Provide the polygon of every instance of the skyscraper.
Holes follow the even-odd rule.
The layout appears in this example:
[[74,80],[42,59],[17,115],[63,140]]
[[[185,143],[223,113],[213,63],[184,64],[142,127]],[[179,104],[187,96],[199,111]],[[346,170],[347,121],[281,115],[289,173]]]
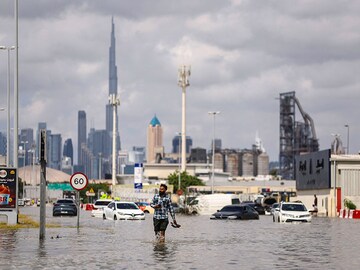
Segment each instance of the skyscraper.
[[82,159],[81,150],[82,144],[86,144],[86,137],[87,133],[86,126],[86,115],[85,111],[78,111],[78,157],[77,164],[80,165],[84,165]]
[[148,127],[147,134],[147,163],[156,163],[160,157],[160,160],[163,156],[164,149],[163,144],[163,132],[160,121],[158,119],[155,115],[150,122]]
[[[175,135],[172,141],[172,153],[179,153],[179,147],[181,147],[181,144],[182,136],[179,135]],[[186,136],[186,154],[190,154],[191,153],[192,143],[193,145],[192,138],[190,136]],[[180,146],[179,144],[180,142]]]
[[[115,30],[113,18],[112,19],[111,42],[109,50],[109,95],[113,94],[117,96],[117,92],[118,80],[117,76],[116,55],[116,47]],[[113,122],[113,109],[111,105],[107,103],[106,108],[106,131],[109,133],[111,142],[112,142]],[[116,153],[121,149],[120,144],[120,139],[118,127],[118,115],[116,110]],[[107,145],[111,145],[111,143]],[[110,147],[109,153],[111,149]],[[116,109],[117,111],[117,106]]]
[[34,134],[33,129],[29,128],[25,128],[27,129],[21,129],[20,134],[19,146],[22,148],[21,158],[19,155],[19,159],[23,159],[18,161],[18,163],[20,167],[22,166],[26,166],[30,164],[31,164],[31,155],[29,154],[32,150],[33,152],[34,142]]
[[73,146],[71,138],[69,138],[65,140],[63,151],[63,156],[66,157],[71,158],[71,161],[70,162],[72,167],[73,163]]
[[48,165],[49,167],[54,169],[59,170],[61,169],[62,151],[62,141],[61,134],[51,134],[50,137],[50,147],[48,148],[49,152],[49,156],[50,160],[48,160]]

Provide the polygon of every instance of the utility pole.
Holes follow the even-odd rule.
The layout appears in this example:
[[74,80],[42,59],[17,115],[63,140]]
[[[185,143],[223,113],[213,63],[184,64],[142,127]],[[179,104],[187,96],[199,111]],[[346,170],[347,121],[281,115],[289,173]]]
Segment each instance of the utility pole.
[[40,167],[41,165],[40,174],[40,232],[39,236],[40,240],[44,240],[45,238],[45,234],[46,212],[46,162],[46,155],[47,151],[46,146],[46,131],[47,130],[44,129],[40,130],[40,147],[39,151],[40,159]]
[[190,85],[189,80],[190,74],[191,76],[190,66],[188,67],[184,65],[178,69],[178,84],[182,89],[182,129],[181,133],[182,139],[182,145],[181,168],[182,172],[186,171],[186,87]]
[[117,97],[116,94],[110,94],[109,97],[109,103],[113,108],[113,121],[112,140],[112,193],[114,190],[114,188],[116,184],[116,133],[117,113],[117,106],[120,106],[120,101]]

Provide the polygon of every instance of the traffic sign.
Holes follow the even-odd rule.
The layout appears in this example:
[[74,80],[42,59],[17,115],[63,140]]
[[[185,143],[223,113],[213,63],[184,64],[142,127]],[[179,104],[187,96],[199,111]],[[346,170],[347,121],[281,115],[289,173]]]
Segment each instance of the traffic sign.
[[86,196],[92,197],[96,195],[95,194],[94,192],[86,191]]
[[88,179],[86,175],[80,172],[76,172],[78,173],[74,173],[70,178],[70,184],[74,189],[79,191],[85,188],[88,184]]

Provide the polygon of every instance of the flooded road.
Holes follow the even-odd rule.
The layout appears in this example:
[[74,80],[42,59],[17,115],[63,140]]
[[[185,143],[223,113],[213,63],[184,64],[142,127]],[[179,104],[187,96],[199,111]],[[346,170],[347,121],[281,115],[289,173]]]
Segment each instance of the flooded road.
[[[247,221],[233,220],[210,220],[208,216],[178,216],[177,220],[183,226],[179,229],[168,227],[165,244],[161,245],[155,243],[151,215],[147,215],[145,221],[111,221],[91,217],[89,211],[81,211],[80,230],[76,229],[77,217],[51,217],[51,207],[47,207],[47,223],[57,223],[63,227],[46,229],[46,239],[39,243],[39,229],[20,229],[16,230],[0,229],[0,269],[161,269],[287,269],[359,269],[360,261],[358,255],[360,248],[360,220],[355,220],[332,218],[313,218],[312,224],[285,224],[273,223],[271,216],[260,216],[260,220]],[[20,209],[21,213],[29,215],[39,221],[39,207],[25,207]]]

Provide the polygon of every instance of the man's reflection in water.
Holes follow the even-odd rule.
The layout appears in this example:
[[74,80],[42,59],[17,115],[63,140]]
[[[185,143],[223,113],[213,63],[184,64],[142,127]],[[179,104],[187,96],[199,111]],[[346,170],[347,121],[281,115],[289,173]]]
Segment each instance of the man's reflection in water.
[[167,243],[161,242],[155,242],[154,245],[154,249],[153,247],[154,252],[153,254],[155,258],[156,261],[165,262],[173,262],[174,260],[174,256],[176,252],[176,245],[172,243],[168,242]]

